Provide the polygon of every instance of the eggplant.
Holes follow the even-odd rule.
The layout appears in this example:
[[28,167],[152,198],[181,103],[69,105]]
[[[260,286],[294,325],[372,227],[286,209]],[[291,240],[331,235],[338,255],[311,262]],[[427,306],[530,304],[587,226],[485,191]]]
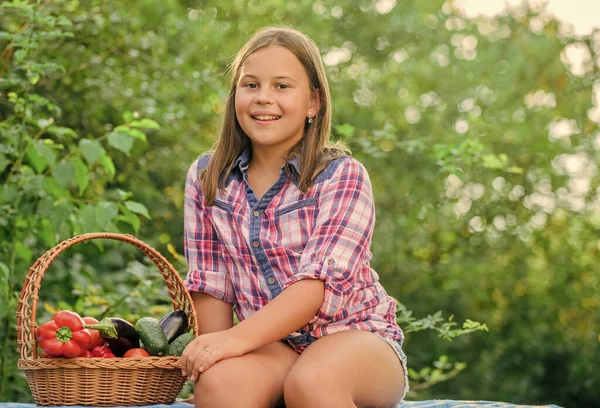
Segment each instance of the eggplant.
[[186,313],[182,310],[177,309],[172,311],[168,313],[160,320],[160,324],[167,338],[169,344],[182,334],[188,331],[188,318]]
[[121,357],[129,350],[133,348],[139,348],[140,344],[140,338],[134,326],[124,319],[116,317],[109,317],[101,320],[98,324],[87,325],[83,326],[88,329],[98,330],[106,342],[113,353],[117,357]]

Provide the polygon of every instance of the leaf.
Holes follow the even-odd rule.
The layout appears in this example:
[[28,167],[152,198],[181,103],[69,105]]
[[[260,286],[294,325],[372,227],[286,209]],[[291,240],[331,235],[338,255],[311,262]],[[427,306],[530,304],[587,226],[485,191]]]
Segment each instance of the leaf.
[[44,244],[48,247],[53,247],[56,243],[56,238],[54,234],[50,220],[46,218],[42,218],[40,221],[41,225],[39,229],[38,235],[42,240]]
[[37,174],[40,174],[48,165],[47,161],[37,152],[36,145],[31,144],[26,150],[26,154],[28,161],[35,170]]
[[75,169],[72,163],[64,160],[63,160],[55,166],[53,170],[53,175],[56,180],[60,186],[64,188],[68,187],[71,182],[74,178],[75,173]]
[[139,120],[136,120],[129,123],[129,126],[137,128],[139,128],[160,129],[160,125],[156,122],[154,120],[148,119],[143,119]]
[[21,259],[27,263],[31,260],[32,254],[32,250],[26,245],[21,241],[16,241],[14,244],[14,250],[17,256]]
[[122,117],[125,122],[130,122],[134,120],[135,118],[132,112],[125,112]]
[[167,245],[167,249],[170,254],[177,260],[181,259],[183,257],[178,253],[177,253],[176,249],[172,243],[168,243]]
[[56,23],[58,26],[69,27],[73,25],[71,21],[67,18],[64,16],[59,16],[56,22]]
[[118,189],[116,190],[119,195],[119,198],[122,200],[126,200],[132,196],[134,194],[131,192],[127,192],[120,189]]
[[2,186],[2,190],[0,190],[0,202],[4,202],[9,203],[13,201],[17,196],[19,193],[19,191],[15,185],[11,183],[12,184],[6,184]]
[[48,302],[44,302],[43,304],[44,310],[46,310],[49,314],[53,314],[52,315],[60,310],[61,309],[57,308],[49,303]]
[[2,173],[6,167],[10,164],[10,162],[6,157],[5,155],[1,154],[0,155],[0,173]]
[[73,213],[74,209],[73,205],[69,202],[64,201],[55,204],[53,210],[52,216],[50,220],[52,225],[52,229],[60,236],[61,229],[65,229],[66,222]]
[[483,167],[491,169],[500,169],[504,168],[508,160],[508,158],[506,154],[503,153],[497,156],[492,154],[482,156],[483,162]]
[[29,82],[34,85],[39,81],[40,77],[39,73],[33,72],[27,72],[27,74],[26,75]]
[[23,49],[20,49],[16,51],[14,55],[15,59],[15,61],[20,62],[27,56],[27,51]]
[[348,123],[343,123],[345,124],[335,126],[335,131],[342,136],[349,138],[353,136],[355,131],[355,127]]
[[81,227],[83,233],[95,231],[97,226],[96,217],[96,208],[92,205],[87,205],[79,210],[78,219],[78,223]]
[[43,184],[43,188],[46,193],[54,198],[58,198],[62,197],[67,198],[69,197],[69,191],[64,188],[60,186],[56,178],[52,177],[44,177]]
[[520,167],[516,166],[511,166],[506,169],[507,172],[517,174],[522,174],[524,171],[524,169]]
[[131,128],[126,126],[119,126],[113,130],[115,131],[113,132],[122,133],[126,133],[133,137],[142,141],[147,144],[147,138],[145,134],[141,131],[138,129]]
[[89,184],[89,174],[88,169],[81,159],[77,158],[73,158],[69,161],[73,164],[75,171],[75,178],[77,181],[79,188],[79,195],[81,196],[84,192]]
[[99,203],[95,210],[96,222],[101,228],[105,229],[112,221],[117,216],[118,212],[118,206],[114,203],[104,201]]
[[112,132],[108,134],[108,141],[109,145],[122,152],[126,155],[129,156],[131,149],[133,145],[133,138],[130,134],[123,132]]
[[[46,130],[47,133],[51,134],[60,138],[64,137],[77,138],[78,136],[76,132],[72,129],[71,128],[51,125]],[[87,140],[89,139],[85,139],[83,140]],[[81,143],[80,146],[81,148]]]
[[144,216],[148,219],[152,219],[151,218],[146,207],[142,204],[137,202],[131,201],[126,201],[125,204],[126,208],[135,213],[140,214]]
[[2,293],[4,298],[8,298],[9,294],[9,283],[10,271],[8,267],[8,266],[1,262],[0,263],[0,293]]
[[84,138],[80,140],[79,145],[83,155],[89,166],[92,166],[100,157],[106,153],[100,142]]
[[112,181],[113,180],[116,173],[116,170],[113,161],[106,153],[99,158],[99,162],[105,169],[106,170],[110,180]]
[[56,151],[50,146],[54,143],[50,139],[47,143],[40,141],[36,141],[35,148],[38,154],[46,160],[50,167],[54,167],[56,162]]
[[141,223],[139,217],[134,213],[126,208],[124,205],[119,205],[122,214],[117,217],[117,220],[130,224],[133,228],[136,234],[139,233]]
[[40,128],[40,129],[44,129],[48,127],[54,123],[54,118],[51,117],[47,119],[43,119],[43,118],[38,120],[37,123]]

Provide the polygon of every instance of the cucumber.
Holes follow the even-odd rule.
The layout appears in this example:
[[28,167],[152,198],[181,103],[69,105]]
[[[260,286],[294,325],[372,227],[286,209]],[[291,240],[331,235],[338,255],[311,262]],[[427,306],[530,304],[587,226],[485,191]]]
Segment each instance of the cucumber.
[[169,345],[169,344],[166,336],[158,320],[150,317],[143,317],[137,321],[135,327],[144,346],[151,356],[163,356]]
[[168,347],[166,354],[168,356],[181,356],[186,347],[190,342],[194,340],[195,336],[190,333],[183,333],[174,340]]

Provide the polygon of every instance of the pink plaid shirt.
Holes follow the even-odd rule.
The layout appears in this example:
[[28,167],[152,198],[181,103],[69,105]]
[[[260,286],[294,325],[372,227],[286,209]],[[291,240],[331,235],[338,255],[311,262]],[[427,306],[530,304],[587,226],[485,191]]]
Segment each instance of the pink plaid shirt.
[[297,188],[298,162],[294,159],[287,163],[293,177],[286,176],[285,165],[281,170],[279,179],[258,201],[247,182],[248,149],[238,159],[223,191],[218,191],[214,205],[206,207],[197,172],[206,167],[210,156],[201,156],[189,169],[185,186],[184,234],[185,254],[190,269],[185,282],[189,291],[203,292],[232,304],[240,322],[257,311],[293,283],[306,279],[322,279],[326,284],[323,304],[315,317],[284,340],[299,352],[320,337],[339,331],[354,329],[376,332],[382,336],[402,343],[403,334],[396,322],[396,301],[387,294],[369,263],[372,256],[370,248],[375,216],[370,180],[364,167],[356,160],[347,156],[332,162],[319,175],[310,189],[304,194]]

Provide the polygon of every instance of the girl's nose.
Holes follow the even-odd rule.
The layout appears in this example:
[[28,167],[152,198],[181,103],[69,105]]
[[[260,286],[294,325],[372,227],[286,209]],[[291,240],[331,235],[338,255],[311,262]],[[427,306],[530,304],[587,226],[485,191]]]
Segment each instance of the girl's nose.
[[273,102],[273,98],[271,92],[271,90],[267,87],[261,87],[256,95],[256,100],[255,98],[256,103],[264,104],[265,103],[271,103]]

